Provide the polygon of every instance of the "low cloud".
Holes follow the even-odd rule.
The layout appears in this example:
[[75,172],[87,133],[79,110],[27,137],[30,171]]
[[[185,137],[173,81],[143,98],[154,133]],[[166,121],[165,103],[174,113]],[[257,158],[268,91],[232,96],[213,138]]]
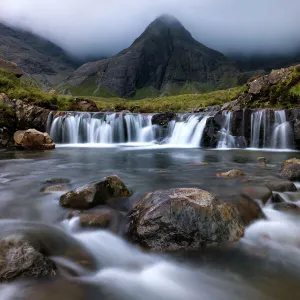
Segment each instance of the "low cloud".
[[300,9],[300,0],[294,0],[285,1],[279,0],[184,0],[162,0],[156,1],[148,0],[29,0],[0,0],[0,21],[12,26],[24,28],[49,39],[59,45],[72,54],[83,57],[88,56],[112,55],[130,45],[142,32],[150,22],[163,13],[171,14],[178,18],[197,40],[206,45],[224,53],[234,52],[243,53],[270,53],[279,52],[284,53],[300,49],[300,36],[298,30],[300,23],[299,13]]

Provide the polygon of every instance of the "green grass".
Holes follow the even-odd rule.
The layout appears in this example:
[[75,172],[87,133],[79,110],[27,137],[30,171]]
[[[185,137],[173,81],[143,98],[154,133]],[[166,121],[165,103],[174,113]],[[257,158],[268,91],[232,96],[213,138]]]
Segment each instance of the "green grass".
[[58,106],[59,109],[67,109],[69,104],[72,98],[60,95],[52,95],[41,90],[38,85],[32,82],[16,78],[16,76],[6,71],[0,69],[0,93],[6,93],[10,99],[19,99],[25,102],[40,106],[46,108],[50,108],[54,105]]
[[292,108],[300,104],[300,66],[297,66],[286,79],[274,85],[268,86],[262,91],[258,99],[255,99],[249,106],[249,108],[281,108],[285,109]]
[[[147,113],[168,111],[179,112],[184,112],[196,108],[214,105],[221,105],[235,99],[247,90],[247,85],[228,89],[196,94],[182,94],[175,96],[168,95],[168,91],[165,91],[166,95],[162,97],[157,97],[158,91],[153,88],[149,88],[138,90],[134,99],[123,99],[106,90],[99,90],[98,93],[106,97],[99,97],[97,92],[95,96],[83,97],[95,101],[99,109],[105,111],[113,110],[117,111],[128,110],[135,112]],[[60,110],[71,110],[73,97],[61,95],[52,95],[43,91],[34,83],[17,78],[12,74],[0,69],[0,93],[6,93],[11,99],[18,99],[46,108],[52,109],[54,104]],[[300,103],[300,67],[296,67],[286,80],[280,82],[272,86],[268,86],[259,97],[248,103],[245,107],[254,108],[287,108],[294,107]],[[175,92],[180,93],[193,93],[204,88],[192,83],[188,83]],[[169,86],[169,92],[174,92],[174,87]],[[0,106],[0,112],[8,108]],[[150,93],[152,97],[144,97]],[[139,101],[135,98],[144,98]],[[74,95],[81,96],[79,93]]]
[[237,98],[238,95],[246,90],[246,86],[242,86],[225,90],[213,91],[215,92],[200,94],[187,94],[175,96],[168,96],[152,98],[147,98],[140,100],[109,99],[92,97],[86,97],[94,101],[95,101],[97,105],[100,110],[106,110],[113,109],[117,111],[128,110],[135,112],[149,113],[152,112],[162,112],[166,111],[183,112],[199,107],[204,107],[214,105],[221,105],[227,102]]

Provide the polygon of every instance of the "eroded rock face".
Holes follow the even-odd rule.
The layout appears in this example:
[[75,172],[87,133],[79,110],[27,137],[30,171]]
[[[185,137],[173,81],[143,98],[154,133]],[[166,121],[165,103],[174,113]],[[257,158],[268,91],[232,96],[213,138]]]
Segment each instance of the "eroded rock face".
[[0,282],[7,282],[15,279],[22,278],[30,278],[51,277],[56,275],[56,267],[54,263],[48,258],[42,254],[37,246],[30,243],[21,235],[13,235],[0,239]]
[[106,177],[99,181],[96,181],[73,190],[61,196],[60,201],[60,205],[66,207],[76,209],[86,209],[100,205],[105,205],[107,199],[115,197],[126,197],[130,196],[130,192],[122,181],[118,176],[114,175]]
[[69,110],[76,111],[81,111],[94,112],[98,112],[99,110],[95,102],[87,99],[80,98],[76,98],[72,100],[71,105],[71,109]]
[[284,179],[286,179],[292,181],[299,181],[300,179],[300,164],[291,164],[289,165],[288,165],[283,169],[280,171],[279,176]]
[[23,130],[17,131],[14,135],[14,141],[16,146],[27,150],[51,150],[55,148],[55,144],[48,134],[49,133],[43,133],[38,131],[34,129],[29,129],[27,130]]
[[[156,191],[147,195],[142,199],[138,201],[129,215],[129,219],[128,236],[131,241],[152,250],[163,251],[174,251],[182,249],[195,249],[207,244],[214,243],[231,242],[239,240],[243,235],[246,223],[258,217],[261,212],[259,208],[255,216],[243,216],[240,212],[239,202],[233,203],[218,200],[208,192],[200,189],[186,188],[177,188],[179,189],[162,190]],[[247,206],[247,199],[241,207]]]
[[172,112],[164,112],[166,113],[162,113],[153,115],[152,120],[151,120],[153,125],[158,125],[163,127],[167,127],[170,121],[174,119],[176,116],[176,114]]

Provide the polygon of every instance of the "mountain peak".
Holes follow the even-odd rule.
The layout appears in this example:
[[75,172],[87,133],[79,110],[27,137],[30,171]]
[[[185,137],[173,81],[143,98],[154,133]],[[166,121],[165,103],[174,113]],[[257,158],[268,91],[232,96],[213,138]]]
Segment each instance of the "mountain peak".
[[155,19],[155,21],[159,21],[164,23],[168,25],[178,25],[182,26],[182,25],[178,19],[172,15],[168,14],[163,14],[161,15]]

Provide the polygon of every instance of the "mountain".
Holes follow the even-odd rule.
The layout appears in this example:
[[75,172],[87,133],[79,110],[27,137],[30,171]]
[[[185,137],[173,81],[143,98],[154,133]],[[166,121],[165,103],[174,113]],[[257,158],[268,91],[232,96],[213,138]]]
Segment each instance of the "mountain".
[[0,23],[0,59],[13,62],[17,64],[19,68],[31,78],[47,85],[51,85],[56,84],[74,71],[78,67],[74,61],[64,52],[64,50],[47,40],[29,32],[12,28]]
[[152,22],[146,29],[140,37],[136,39],[130,47],[110,58],[84,64],[73,73],[62,85],[61,89],[69,90],[72,94],[79,95],[110,96],[132,97],[141,98],[151,95],[185,93],[195,93],[222,88],[226,88],[236,84],[239,72],[233,63],[222,54],[205,46],[194,39],[191,35],[176,18],[168,15],[163,15]]
[[[276,54],[274,53],[262,54],[242,55],[237,53],[235,54],[230,54],[230,58],[235,61],[240,70],[245,72],[250,71],[255,71],[261,69],[268,73],[269,72],[274,69],[286,68],[292,65],[300,64],[300,50],[292,53],[288,52],[284,54]],[[300,45],[298,48],[300,49]]]

